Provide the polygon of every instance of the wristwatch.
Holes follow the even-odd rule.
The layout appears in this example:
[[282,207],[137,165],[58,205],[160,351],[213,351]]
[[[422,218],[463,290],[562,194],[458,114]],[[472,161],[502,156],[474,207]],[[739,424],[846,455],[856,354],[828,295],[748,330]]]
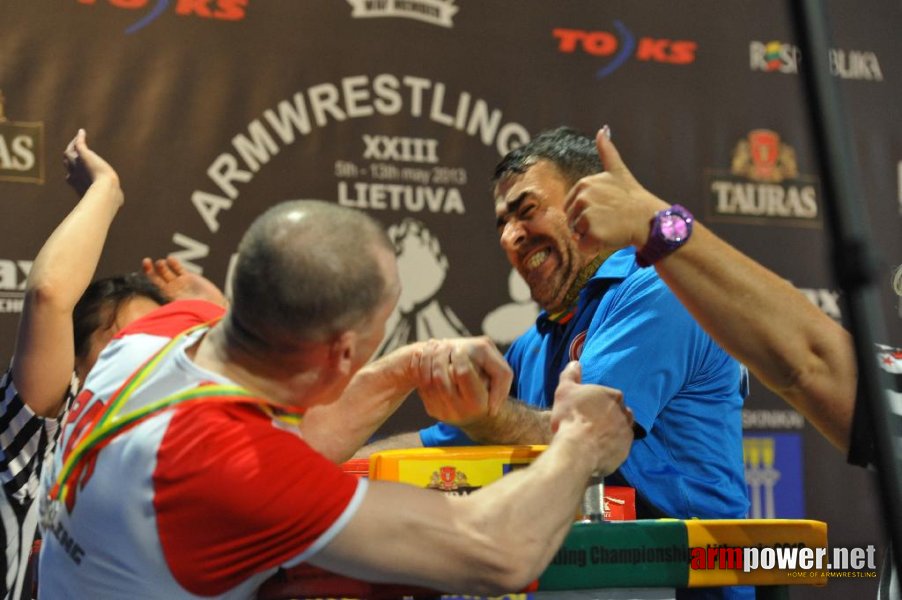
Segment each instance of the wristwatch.
[[646,244],[636,253],[636,261],[640,267],[649,267],[676,250],[688,241],[692,232],[693,215],[683,205],[675,204],[668,208],[657,212],[650,222],[650,233]]

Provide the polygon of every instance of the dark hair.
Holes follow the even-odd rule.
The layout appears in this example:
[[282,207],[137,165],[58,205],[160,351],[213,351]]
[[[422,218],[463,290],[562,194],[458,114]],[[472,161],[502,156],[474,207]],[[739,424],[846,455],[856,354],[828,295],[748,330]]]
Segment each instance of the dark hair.
[[[85,358],[89,351],[91,335],[100,328],[105,328],[112,325],[120,308],[123,303],[136,297],[145,297],[162,305],[169,301],[164,294],[142,273],[130,273],[96,280],[89,285],[77,303],[73,311],[73,319],[75,354],[77,358]],[[107,322],[101,322],[105,318]]]
[[356,326],[369,317],[386,296],[386,281],[373,251],[380,246],[394,256],[394,248],[380,225],[362,212],[321,201],[302,200],[281,203],[269,209],[253,222],[240,243],[232,291],[232,303],[226,325],[233,341],[264,351],[294,351],[303,341],[322,341],[339,332]]
[[502,180],[516,174],[522,174],[539,160],[546,160],[554,164],[571,186],[583,177],[603,171],[594,139],[569,127],[560,127],[555,129],[542,132],[527,143],[511,151],[497,164],[491,182],[493,190]]

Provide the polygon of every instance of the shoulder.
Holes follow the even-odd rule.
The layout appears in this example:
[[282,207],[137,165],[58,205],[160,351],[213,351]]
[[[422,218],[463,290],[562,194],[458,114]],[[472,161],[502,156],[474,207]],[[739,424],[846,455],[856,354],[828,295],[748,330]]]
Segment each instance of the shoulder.
[[168,337],[172,337],[191,327],[210,322],[222,317],[225,313],[225,309],[215,304],[201,300],[179,300],[167,304],[151,312],[120,330],[114,338],[115,339],[134,334],[141,333]]

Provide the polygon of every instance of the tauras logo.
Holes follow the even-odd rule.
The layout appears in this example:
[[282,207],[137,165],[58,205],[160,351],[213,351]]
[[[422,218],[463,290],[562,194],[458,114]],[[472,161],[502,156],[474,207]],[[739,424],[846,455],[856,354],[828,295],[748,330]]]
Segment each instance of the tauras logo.
[[449,28],[453,27],[452,17],[458,12],[459,8],[454,5],[454,0],[347,0],[353,9],[351,14],[353,18],[395,17],[414,19],[435,25]]
[[711,220],[757,221],[800,226],[821,227],[822,221],[819,200],[818,182],[813,178],[799,174],[794,148],[781,141],[779,134],[771,130],[760,129],[751,131],[745,138],[738,141],[734,149],[729,173],[712,171],[707,179],[709,199],[708,216]]
[[[280,101],[248,124],[246,131],[235,134],[231,140],[231,148],[217,155],[206,170],[211,188],[194,190],[190,200],[206,228],[213,234],[219,231],[221,213],[231,209],[243,190],[275,156],[313,132],[330,124],[375,116],[394,116],[404,113],[414,119],[423,119],[461,132],[503,155],[530,139],[528,131],[518,122],[505,122],[500,109],[490,107],[486,101],[467,92],[449,93],[444,83],[414,76],[383,73],[374,76],[362,75],[346,77],[336,83],[319,83]],[[462,196],[455,188],[438,187],[431,189],[379,182],[362,186],[343,184],[340,188],[344,204],[385,210],[465,213]],[[179,249],[170,253],[194,272],[203,273],[203,268],[199,261],[209,255],[209,244],[177,231],[171,239]],[[430,140],[413,143],[417,138],[401,138],[398,142],[372,137],[367,151],[397,154],[405,143],[421,147],[423,159],[428,162],[436,149]],[[432,183],[456,183],[449,173],[433,171]],[[356,167],[342,161],[343,173],[354,174]]]
[[10,121],[6,118],[4,104],[5,98],[0,90],[0,181],[28,182],[42,184],[44,179],[44,163],[43,158],[44,134],[42,122],[16,122]]
[[[750,69],[754,71],[775,72],[786,74],[797,74],[802,57],[801,52],[796,46],[778,41],[763,42],[751,40],[749,48]],[[873,81],[881,83],[884,79],[877,55],[872,51],[829,49],[828,56],[831,73],[836,77],[843,79]]]

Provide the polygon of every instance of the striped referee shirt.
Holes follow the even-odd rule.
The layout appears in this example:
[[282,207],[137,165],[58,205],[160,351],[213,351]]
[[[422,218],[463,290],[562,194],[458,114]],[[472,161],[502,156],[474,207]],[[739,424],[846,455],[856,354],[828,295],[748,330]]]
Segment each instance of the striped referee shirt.
[[[890,401],[892,434],[897,438],[902,438],[902,348],[895,348],[876,344],[878,365],[890,375],[890,388],[886,391]],[[851,464],[870,467],[874,467],[876,449],[870,424],[864,410],[862,402],[856,402],[848,459]],[[899,598],[899,578],[893,565],[892,556],[893,550],[888,549],[884,561],[878,591],[878,600],[895,600]]]
[[[8,600],[32,599],[32,589],[24,589],[29,556],[38,526],[37,508],[39,503],[34,501],[39,491],[40,473],[45,460],[50,460],[61,429],[60,425],[65,414],[65,410],[58,418],[40,418],[21,400],[13,383],[11,370],[7,370],[0,379],[0,391],[2,398],[0,409],[0,479],[5,494],[0,502],[1,533],[4,539],[6,552],[2,555],[2,571],[5,575],[0,586],[0,598]],[[65,404],[66,410],[71,403],[73,391],[70,387]]]

